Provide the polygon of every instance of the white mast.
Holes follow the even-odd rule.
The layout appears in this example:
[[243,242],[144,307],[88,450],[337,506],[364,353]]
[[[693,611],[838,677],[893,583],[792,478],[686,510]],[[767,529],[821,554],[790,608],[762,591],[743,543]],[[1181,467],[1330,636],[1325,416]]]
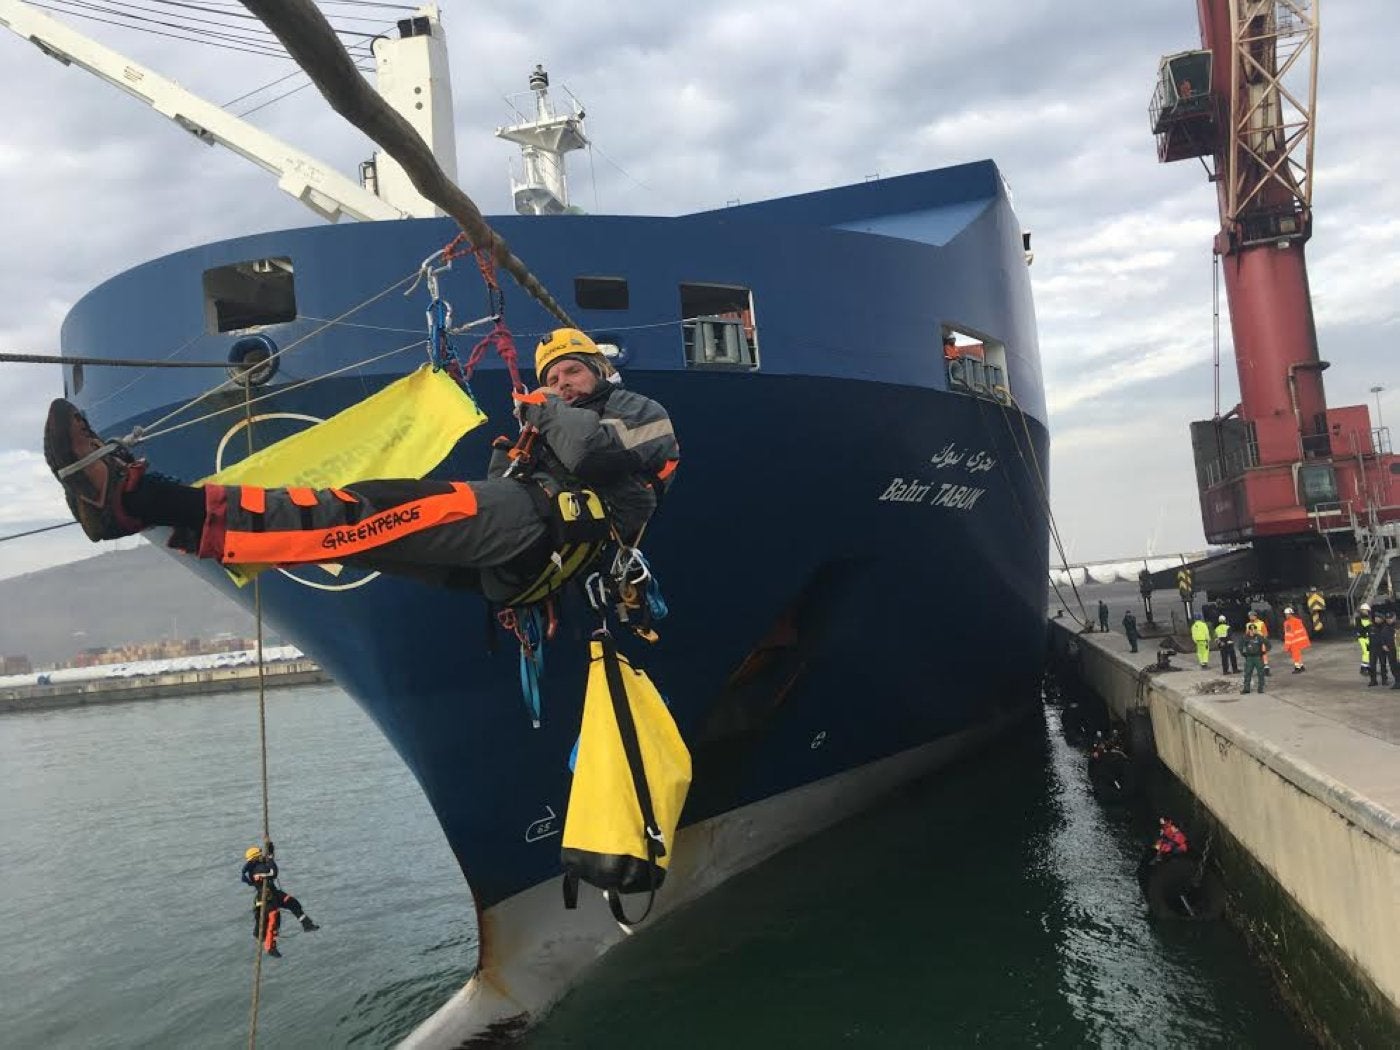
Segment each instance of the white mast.
[[[0,0],[0,24],[66,65],[76,65],[153,108],[207,144],[225,146],[276,176],[280,188],[332,223],[345,215],[362,221],[434,216],[439,212],[416,192],[396,163],[382,156],[366,167],[377,168],[378,195],[320,161],[192,93],[177,84],[18,0]],[[444,170],[455,179],[456,167],[446,49],[435,6],[428,5],[399,23],[400,40],[381,40],[375,50],[379,74],[388,78],[386,98],[424,136]]]
[[[442,171],[454,184],[458,178],[451,82],[446,38],[436,5],[422,5],[413,16],[398,21],[399,38],[377,37],[372,48],[376,63],[377,90],[381,96],[414,127],[433,153]],[[416,216],[443,214],[416,191],[401,165],[384,151],[376,151],[361,177],[381,197]]]
[[517,213],[528,215],[559,214],[569,210],[564,154],[587,146],[588,142],[582,124],[585,114],[576,99],[571,98],[572,113],[563,117],[556,113],[548,95],[549,78],[542,66],[538,64],[529,76],[535,119],[496,129],[497,137],[520,144],[522,153],[523,177],[517,181],[512,172],[512,189]]

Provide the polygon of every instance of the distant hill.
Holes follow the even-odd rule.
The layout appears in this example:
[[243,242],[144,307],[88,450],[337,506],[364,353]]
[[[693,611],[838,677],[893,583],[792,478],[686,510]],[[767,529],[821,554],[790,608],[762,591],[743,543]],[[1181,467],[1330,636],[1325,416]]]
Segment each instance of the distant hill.
[[208,637],[225,632],[251,637],[257,629],[251,614],[179,565],[174,557],[147,543],[134,549],[111,552],[70,564],[0,580],[0,655],[27,655],[36,666],[69,658],[81,649],[173,638]]

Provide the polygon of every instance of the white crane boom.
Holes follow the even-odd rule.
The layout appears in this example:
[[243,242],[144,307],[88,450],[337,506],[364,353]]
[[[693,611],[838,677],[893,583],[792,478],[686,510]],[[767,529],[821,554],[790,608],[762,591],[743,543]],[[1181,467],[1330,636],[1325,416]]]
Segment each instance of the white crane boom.
[[346,215],[358,220],[384,220],[436,214],[429,204],[423,212],[401,210],[320,161],[197,96],[168,79],[18,0],[0,0],[0,24],[66,65],[73,63],[150,106],[207,144],[221,144],[276,176],[280,188],[326,219],[333,222]]

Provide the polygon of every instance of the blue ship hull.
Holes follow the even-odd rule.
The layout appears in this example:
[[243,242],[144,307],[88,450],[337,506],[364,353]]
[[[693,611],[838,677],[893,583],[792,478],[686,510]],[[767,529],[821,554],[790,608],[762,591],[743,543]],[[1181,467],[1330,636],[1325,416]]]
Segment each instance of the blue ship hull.
[[[1021,234],[996,167],[988,162],[680,218],[500,217],[492,223],[588,330],[623,347],[626,383],[669,407],[683,448],[678,478],[644,543],[672,610],[657,646],[623,643],[660,685],[694,754],[695,780],[682,824],[693,825],[1002,719],[1035,702],[1043,643],[1048,540],[1043,493],[1048,452],[1036,335]],[[367,711],[421,782],[482,910],[555,877],[592,620],[578,602],[565,602],[559,638],[548,649],[542,727],[533,730],[521,699],[517,653],[476,597],[349,569],[338,575],[313,566],[264,576],[263,607],[274,628],[322,663]],[[295,264],[297,319],[260,329],[283,348],[401,279],[456,232],[448,221],[421,220],[293,230],[203,246],[130,269],[94,290],[72,309],[62,332],[65,352],[149,359],[177,348],[180,359],[224,360],[240,333],[211,333],[204,272],[246,260],[285,257]],[[260,446],[358,400],[421,362],[422,348],[294,390],[288,387],[421,338],[426,297],[388,293],[284,357],[254,431]],[[678,286],[693,282],[748,287],[753,295],[761,367],[725,371],[685,366]],[[209,373],[194,369],[145,372],[65,368],[68,391],[105,433],[156,420],[213,384]],[[145,448],[157,469],[197,479],[243,447],[241,393],[214,396],[180,419],[226,410]],[[950,390],[939,344],[943,325],[1003,346],[1013,406]],[[467,437],[436,474],[466,480],[482,473],[491,436],[512,430],[504,370],[489,361],[472,385],[492,422]],[[631,296],[626,310],[577,310],[567,292],[585,275],[627,278]],[[521,292],[508,286],[508,318],[525,353],[553,322]],[[460,319],[486,312],[475,267],[461,264],[442,281]],[[219,567],[183,558],[217,588],[236,592]]]

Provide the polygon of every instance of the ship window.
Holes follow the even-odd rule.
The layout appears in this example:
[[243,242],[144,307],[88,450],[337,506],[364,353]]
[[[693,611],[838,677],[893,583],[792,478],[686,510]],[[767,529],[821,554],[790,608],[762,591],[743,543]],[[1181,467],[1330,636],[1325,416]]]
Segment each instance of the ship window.
[[753,369],[759,366],[758,348],[752,295],[749,289],[737,286],[684,284],[680,288],[684,356],[687,367],[729,369]]
[[289,258],[281,257],[248,261],[204,271],[203,280],[207,331],[221,333],[293,321],[297,315],[292,264]]
[[1010,404],[1010,390],[1005,346],[999,342],[959,330],[944,328],[942,344],[945,367],[949,389],[953,391],[993,399],[1005,404]]
[[581,309],[602,310],[625,310],[629,308],[629,290],[627,280],[620,278],[592,277],[577,277],[575,281],[575,302]]

